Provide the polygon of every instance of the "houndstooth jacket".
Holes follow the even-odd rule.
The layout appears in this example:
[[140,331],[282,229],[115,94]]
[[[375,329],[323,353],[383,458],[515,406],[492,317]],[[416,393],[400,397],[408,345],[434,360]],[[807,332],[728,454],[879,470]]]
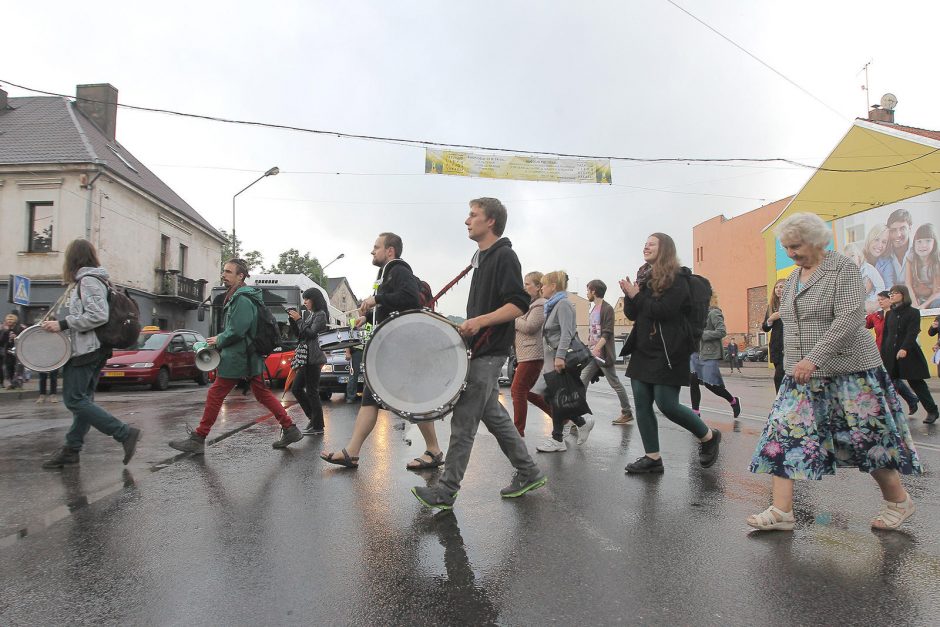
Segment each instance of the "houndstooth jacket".
[[849,258],[837,252],[829,251],[808,281],[797,291],[800,269],[794,270],[788,278],[781,301],[780,312],[784,330],[784,355],[785,373],[791,374],[796,363],[805,358],[817,366],[814,377],[833,376],[863,371],[883,365],[880,354],[870,333],[866,330],[864,322],[864,287],[859,269]]

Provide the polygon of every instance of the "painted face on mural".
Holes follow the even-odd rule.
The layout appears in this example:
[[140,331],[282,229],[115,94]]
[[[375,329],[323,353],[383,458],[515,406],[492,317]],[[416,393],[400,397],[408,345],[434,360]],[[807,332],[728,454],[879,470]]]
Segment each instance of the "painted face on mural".
[[892,245],[896,249],[907,249],[909,245],[910,231],[911,226],[905,221],[899,221],[889,224],[889,229]]
[[871,241],[868,252],[874,258],[878,258],[882,256],[887,248],[888,242],[888,232],[887,230],[876,238]]
[[935,241],[931,238],[924,238],[914,240],[914,250],[917,255],[921,257],[927,257],[933,250]]

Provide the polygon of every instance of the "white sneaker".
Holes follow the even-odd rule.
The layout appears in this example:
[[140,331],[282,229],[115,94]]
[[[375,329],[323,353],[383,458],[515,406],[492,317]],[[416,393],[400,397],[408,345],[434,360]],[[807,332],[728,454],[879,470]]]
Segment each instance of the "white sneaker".
[[571,435],[572,424],[568,423],[563,426],[563,432],[562,434],[563,440]]
[[585,424],[580,427],[578,433],[577,444],[582,445],[587,441],[591,431],[595,425],[595,421],[592,415],[585,415]]
[[559,442],[550,437],[546,439],[546,441],[536,447],[537,451],[544,452],[562,452],[567,450],[567,447],[564,441]]
[[36,403],[37,404],[42,404],[45,402],[46,398],[44,395],[41,395],[37,398]]

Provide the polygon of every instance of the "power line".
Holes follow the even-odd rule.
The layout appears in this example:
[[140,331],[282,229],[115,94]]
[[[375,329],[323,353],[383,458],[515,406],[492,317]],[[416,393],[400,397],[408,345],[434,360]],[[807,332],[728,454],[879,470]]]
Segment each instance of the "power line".
[[[331,135],[340,138],[365,140],[416,147],[455,148],[528,155],[600,160],[609,160],[649,164],[660,163],[695,164],[763,163],[784,163],[811,170],[838,173],[858,173],[875,172],[889,169],[917,161],[940,151],[939,148],[905,161],[875,168],[851,169],[824,168],[781,157],[755,158],[696,158],[684,157],[650,158],[610,155],[592,155],[465,144],[456,144],[427,140],[396,138],[339,132],[264,122],[241,120],[119,103],[116,106],[128,109],[217,122],[300,132],[321,135]],[[28,87],[0,78],[0,82],[31,92],[73,100],[101,104],[114,104],[85,98],[79,98],[68,95]]]

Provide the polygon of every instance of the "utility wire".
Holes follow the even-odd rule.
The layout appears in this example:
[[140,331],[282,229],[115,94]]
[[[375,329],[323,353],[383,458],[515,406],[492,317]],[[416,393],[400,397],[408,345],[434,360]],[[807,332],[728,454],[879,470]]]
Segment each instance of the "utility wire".
[[[117,103],[118,107],[129,109],[224,123],[293,131],[321,135],[331,135],[339,138],[356,139],[419,147],[456,148],[529,155],[601,160],[605,159],[638,163],[685,163],[689,164],[756,163],[767,163],[778,162],[818,171],[838,173],[865,173],[886,170],[917,161],[940,151],[939,148],[905,161],[875,168],[851,169],[823,168],[780,157],[758,158],[691,158],[683,157],[655,158],[609,155],[595,155],[508,148],[467,144],[455,144],[426,140],[395,138],[321,130],[280,124],[234,119],[148,107]],[[0,78],[0,82],[31,92],[73,100],[102,104],[113,104],[28,87]]]

